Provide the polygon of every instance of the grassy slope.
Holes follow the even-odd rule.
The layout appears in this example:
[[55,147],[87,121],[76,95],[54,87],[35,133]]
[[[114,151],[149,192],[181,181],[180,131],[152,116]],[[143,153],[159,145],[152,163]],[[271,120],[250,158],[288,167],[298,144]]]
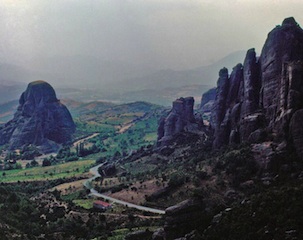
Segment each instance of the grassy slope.
[[100,157],[110,157],[116,154],[117,152],[122,155],[124,153],[128,154],[131,151],[147,145],[156,143],[158,120],[162,114],[163,108],[159,106],[143,102],[118,105],[101,112],[89,112],[76,119],[77,129],[76,136],[78,137],[97,132],[101,133],[96,137],[88,141],[93,143],[105,151],[99,154]]

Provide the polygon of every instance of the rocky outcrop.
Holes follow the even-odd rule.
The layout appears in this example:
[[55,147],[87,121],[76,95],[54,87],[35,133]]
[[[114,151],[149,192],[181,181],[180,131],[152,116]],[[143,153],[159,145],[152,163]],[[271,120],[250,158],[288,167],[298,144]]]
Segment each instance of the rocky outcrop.
[[270,32],[262,50],[260,58],[257,58],[254,49],[248,50],[243,66],[239,64],[234,68],[230,76],[226,68],[220,69],[216,96],[213,107],[211,121],[211,126],[214,131],[214,137],[213,148],[219,148],[224,145],[232,143],[249,142],[257,142],[264,141],[269,139],[279,143],[286,140],[289,144],[293,143],[298,154],[303,156],[303,143],[301,135],[302,130],[299,123],[303,109],[303,31],[293,18],[288,18],[283,21],[282,26],[278,26]]
[[262,87],[261,94],[261,105],[264,110],[265,108],[266,117],[272,128],[279,108],[279,101],[281,85],[281,80],[285,70],[286,70],[285,65],[303,59],[303,32],[302,30],[293,18],[288,18],[283,21],[282,26],[278,26],[270,32],[262,50],[259,62],[261,66]]
[[257,61],[256,54],[254,49],[253,49],[248,50],[248,51],[244,61],[243,70],[243,89],[240,89],[244,92],[239,93],[243,96],[241,99],[243,103],[242,108],[241,114],[243,118],[244,117],[247,116],[256,112],[259,107],[259,102],[260,80],[260,76],[259,71],[260,67],[258,62]]
[[153,232],[152,232],[147,229],[147,230],[143,231],[145,230],[135,231],[137,232],[132,232],[126,235],[124,239],[127,240],[143,240],[143,239],[147,240],[151,240],[152,238]]
[[[289,171],[291,164],[281,164],[289,161],[289,150],[295,149],[297,154],[303,160],[303,36],[303,31],[292,17],[284,20],[282,24],[269,33],[260,57],[258,58],[254,49],[248,50],[244,60],[243,64],[237,64],[229,76],[227,68],[220,69],[215,98],[213,105],[210,123],[210,127],[214,132],[213,148],[217,149],[226,144],[251,142],[252,163],[257,163],[261,181],[267,186],[274,179],[267,170],[279,168],[279,172]],[[200,233],[204,232],[221,221],[224,211],[214,216],[212,223],[207,216],[208,202],[204,199],[204,207],[201,202],[189,200],[167,209],[165,216],[165,234],[160,235],[160,239],[203,239],[197,235],[190,233],[193,229],[200,229]],[[225,205],[237,201],[240,195],[232,189],[225,193]],[[253,180],[248,180],[240,184],[241,189],[248,189],[255,185]],[[230,175],[241,172],[241,168],[237,167]],[[233,211],[230,207],[225,212]],[[274,174],[277,178],[279,175]]]
[[36,81],[29,84],[25,92],[23,92],[19,100],[19,105],[13,119],[4,125],[0,130],[0,145],[9,144],[10,149],[15,149],[32,144],[38,146],[42,152],[50,152],[54,151],[58,148],[58,144],[66,143],[71,140],[72,135],[75,130],[75,125],[68,110],[57,98],[54,90],[51,85],[43,81]]
[[213,88],[207,91],[208,92],[203,93],[201,100],[200,108],[203,113],[210,112],[211,112],[216,95],[216,88]]
[[160,119],[158,130],[158,146],[163,146],[167,145],[174,136],[179,133],[186,131],[194,131],[198,129],[198,125],[196,122],[193,109],[194,105],[194,97],[188,97],[186,98],[180,98],[174,101],[173,104],[172,109],[169,113],[167,117]]
[[194,199],[189,199],[178,204],[174,206],[167,208],[165,212],[165,223],[164,227],[166,235],[166,239],[175,239],[184,235],[195,229],[203,227],[209,223],[209,217],[206,213],[202,202]]

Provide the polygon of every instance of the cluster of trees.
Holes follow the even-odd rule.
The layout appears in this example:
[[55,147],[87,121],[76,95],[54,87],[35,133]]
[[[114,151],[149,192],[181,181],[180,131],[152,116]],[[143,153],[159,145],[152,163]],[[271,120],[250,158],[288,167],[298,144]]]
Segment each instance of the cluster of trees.
[[12,151],[7,154],[5,160],[33,160],[36,156],[40,156],[41,154],[39,150],[33,145],[28,145],[26,146],[25,146],[17,152],[18,151]]
[[80,157],[84,157],[89,155],[92,154],[100,152],[100,148],[95,144],[94,143],[91,147],[85,148],[84,143],[80,143],[80,144],[76,146],[76,155]]
[[4,162],[0,161],[1,164],[2,162],[0,169],[3,170],[21,169],[22,167],[20,163],[18,163],[14,160],[4,160]]
[[[92,239],[103,235],[106,240],[106,219],[98,213],[92,213],[88,221],[86,223],[80,218],[71,219],[66,216],[67,212],[75,207],[67,203],[67,208],[60,206],[53,206],[51,211],[42,204],[39,199],[31,200],[29,195],[23,190],[28,188],[27,186],[21,187],[17,185],[2,185],[0,188],[0,239],[9,239],[8,236],[19,235],[21,234],[20,239],[35,239],[44,234],[46,239]],[[55,194],[52,198],[58,198],[60,194]],[[35,186],[29,184],[31,188]],[[43,214],[44,218],[40,218]]]

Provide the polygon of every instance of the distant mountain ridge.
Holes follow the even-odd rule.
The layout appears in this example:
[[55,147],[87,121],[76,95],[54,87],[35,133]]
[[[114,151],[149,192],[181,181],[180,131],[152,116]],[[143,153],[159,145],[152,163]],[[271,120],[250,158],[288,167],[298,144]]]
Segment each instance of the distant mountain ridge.
[[[215,85],[215,80],[217,77],[217,69],[225,66],[231,68],[230,64],[234,62],[242,62],[245,55],[245,51],[237,51],[210,65],[192,69],[180,71],[170,70],[171,69],[157,71],[150,69],[143,68],[125,63],[103,62],[96,58],[84,56],[79,56],[74,59],[70,57],[55,58],[32,62],[32,69],[26,69],[18,66],[5,63],[0,64],[0,103],[6,102],[19,98],[18,93],[23,90],[28,82],[38,79],[45,79],[57,88],[58,95],[62,98],[69,98],[78,101],[97,101],[101,100],[106,101],[131,102],[141,100],[163,105],[169,105],[177,97],[181,97],[185,95],[198,96],[203,92]],[[6,83],[12,83],[8,87]],[[73,84],[72,89],[71,87],[71,81]]]
[[[245,51],[237,51],[228,55],[214,63],[209,65],[191,69],[178,71],[170,69],[161,70],[143,77],[128,79],[124,80],[124,84],[127,83],[127,90],[132,90],[149,89],[157,89],[155,90],[163,89],[169,87],[175,87],[175,88],[184,86],[197,84],[202,85],[214,86],[217,78],[217,69],[224,67],[230,68],[232,67],[231,63],[238,62],[242,62],[245,56]],[[122,86],[123,82],[120,82]]]

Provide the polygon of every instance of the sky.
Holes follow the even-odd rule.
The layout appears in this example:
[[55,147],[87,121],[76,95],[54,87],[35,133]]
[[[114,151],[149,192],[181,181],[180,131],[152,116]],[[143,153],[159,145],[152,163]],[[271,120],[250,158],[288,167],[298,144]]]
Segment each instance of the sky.
[[303,25],[303,0],[155,0],[0,0],[0,61],[3,62],[24,65],[40,58],[59,56],[93,56],[106,61],[117,61],[146,66],[157,69],[167,69],[182,70],[210,64],[223,57],[238,50],[244,50],[254,47],[259,54],[268,32],[283,21],[285,17],[294,16],[298,23]]

